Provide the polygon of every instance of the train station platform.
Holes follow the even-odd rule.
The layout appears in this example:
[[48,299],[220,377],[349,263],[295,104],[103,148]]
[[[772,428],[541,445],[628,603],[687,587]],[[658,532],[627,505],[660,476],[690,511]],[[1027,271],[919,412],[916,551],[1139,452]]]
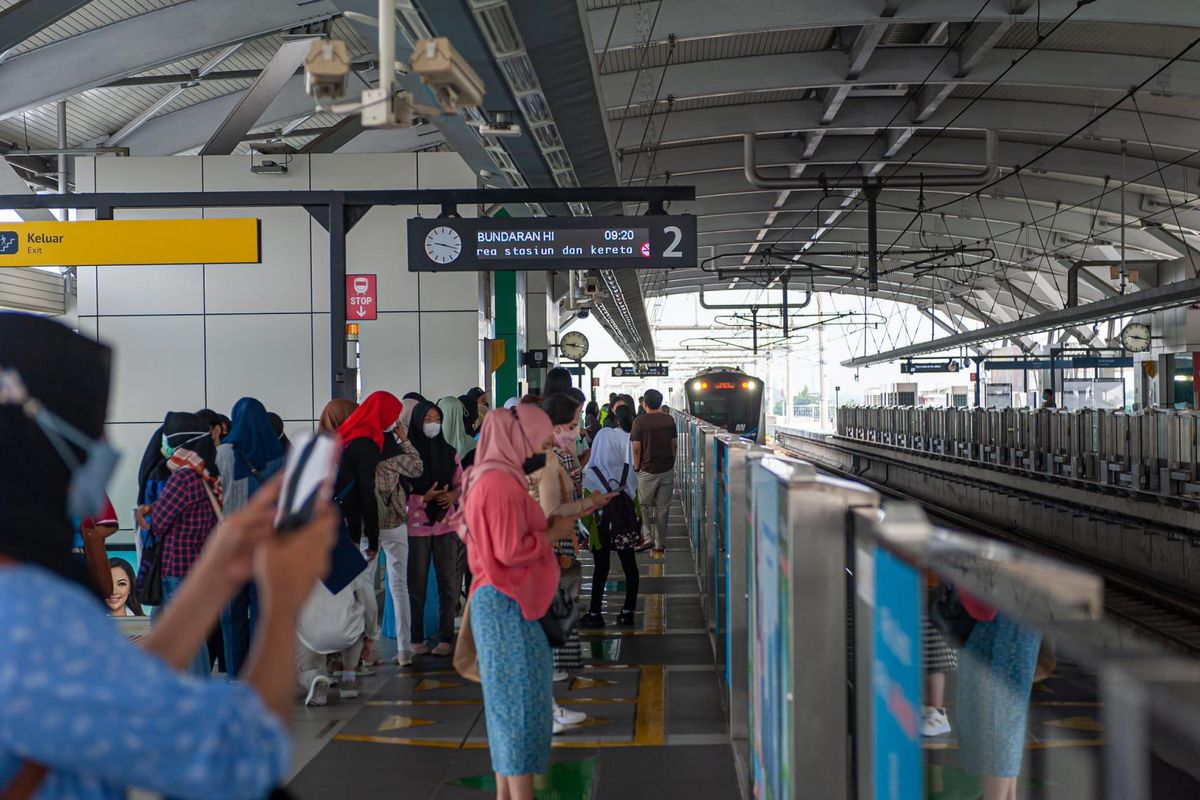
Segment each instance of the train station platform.
[[[635,627],[582,630],[585,669],[554,686],[556,703],[588,714],[588,720],[554,737],[551,770],[539,783],[537,797],[566,800],[626,800],[663,797],[738,798],[739,792],[734,757],[721,704],[712,646],[702,612],[694,562],[680,505],[676,502],[664,555],[638,554],[641,582]],[[379,667],[377,675],[363,679],[360,698],[349,701],[332,700],[325,708],[298,707],[294,723],[298,760],[289,788],[299,798],[398,796],[415,800],[468,800],[495,795],[480,686],[458,676],[448,658],[420,656],[410,668]],[[618,567],[608,580],[605,617],[612,623],[623,599],[624,583]],[[589,592],[592,560],[584,550],[584,592]],[[395,646],[382,650],[389,662]]]

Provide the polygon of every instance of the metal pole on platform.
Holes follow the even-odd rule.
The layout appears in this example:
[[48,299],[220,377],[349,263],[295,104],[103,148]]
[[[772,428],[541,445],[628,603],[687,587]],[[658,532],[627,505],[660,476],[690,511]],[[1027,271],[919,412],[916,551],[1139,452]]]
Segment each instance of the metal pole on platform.
[[348,366],[345,359],[347,345],[345,308],[346,298],[347,249],[346,245],[347,225],[346,209],[343,198],[335,196],[328,208],[329,258],[330,280],[330,322],[331,398],[355,399],[357,370]]

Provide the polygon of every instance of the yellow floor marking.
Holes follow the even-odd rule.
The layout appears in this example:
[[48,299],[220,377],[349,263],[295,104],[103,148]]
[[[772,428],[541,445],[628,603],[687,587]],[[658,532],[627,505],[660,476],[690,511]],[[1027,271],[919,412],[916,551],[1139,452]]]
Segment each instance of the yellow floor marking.
[[432,725],[436,724],[434,720],[415,718],[399,715],[388,715],[380,724],[377,729],[379,732],[405,729]]
[[598,679],[582,677],[576,677],[572,679],[569,687],[570,691],[617,686],[617,682],[604,679]]
[[602,725],[612,721],[611,719],[600,717],[589,717],[582,722],[575,724],[566,726],[565,730],[574,730]]
[[664,564],[660,563],[655,564],[651,564],[649,570],[647,577],[664,577]]
[[1090,717],[1079,716],[1047,721],[1043,723],[1047,726],[1072,730],[1092,732],[1100,732],[1104,730],[1103,724],[1100,721]]
[[[1046,750],[1073,747],[1102,746],[1106,741],[1102,739],[1062,739],[1060,740],[1046,740],[1038,742],[1027,742],[1025,750]],[[928,742],[923,744],[923,750],[958,750],[958,743],[944,743]]]
[[635,746],[661,746],[665,740],[665,671],[662,665],[644,665],[639,667],[640,675],[636,722],[634,740],[631,744]]
[[[636,704],[634,734],[632,741],[554,741],[551,746],[557,749],[594,749],[618,747],[661,746],[665,743],[665,668],[660,665],[627,666],[623,665],[609,665],[588,669],[636,669],[640,673],[637,699],[582,698],[569,700],[570,704]],[[486,742],[462,742],[455,740],[443,740],[348,734],[339,734],[333,738],[342,741],[451,749],[487,749]],[[383,706],[483,705],[481,700],[468,699],[464,700],[427,700],[369,701],[365,705]],[[593,718],[593,720],[579,726],[598,725],[608,720]]]
[[663,634],[665,630],[665,615],[663,598],[662,594],[646,595],[645,602],[643,633],[647,635],[656,635]]
[[464,684],[458,682],[444,681],[429,679],[423,679],[418,683],[414,689],[415,692],[420,692],[462,687]]

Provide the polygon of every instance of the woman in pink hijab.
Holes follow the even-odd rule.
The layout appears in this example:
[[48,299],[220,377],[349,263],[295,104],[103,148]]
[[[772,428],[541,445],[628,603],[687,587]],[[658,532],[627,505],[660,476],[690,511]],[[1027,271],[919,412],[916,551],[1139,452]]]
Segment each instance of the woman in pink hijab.
[[552,652],[538,620],[547,612],[558,585],[559,566],[552,547],[553,541],[573,537],[574,517],[547,517],[528,493],[528,475],[544,466],[554,446],[553,427],[546,413],[532,404],[491,413],[484,418],[475,464],[466,474],[460,532],[464,538],[473,577],[470,617],[483,689],[489,746],[498,789],[497,800],[533,800],[533,775],[545,772],[549,765],[552,730]]

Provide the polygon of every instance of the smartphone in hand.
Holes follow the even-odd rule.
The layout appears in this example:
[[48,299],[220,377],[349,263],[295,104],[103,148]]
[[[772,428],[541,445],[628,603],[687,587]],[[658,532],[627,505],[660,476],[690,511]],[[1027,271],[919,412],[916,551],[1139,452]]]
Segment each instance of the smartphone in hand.
[[336,437],[323,433],[301,435],[295,439],[286,459],[283,483],[274,526],[281,534],[302,527],[310,521],[318,504],[331,500],[340,452],[339,442]]

